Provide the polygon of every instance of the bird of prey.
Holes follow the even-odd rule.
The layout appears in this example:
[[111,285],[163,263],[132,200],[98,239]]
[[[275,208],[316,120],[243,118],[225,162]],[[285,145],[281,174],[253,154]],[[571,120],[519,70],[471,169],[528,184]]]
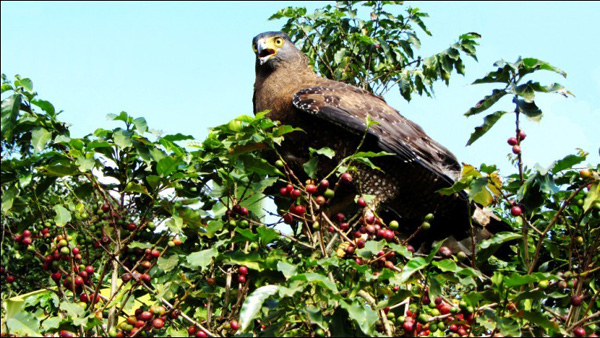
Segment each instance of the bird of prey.
[[[444,196],[438,193],[439,189],[451,186],[460,176],[461,167],[456,158],[450,151],[427,135],[420,126],[404,117],[381,97],[354,86],[324,78],[315,73],[308,64],[308,59],[292,42],[284,32],[265,32],[254,37],[252,45],[256,58],[256,76],[253,99],[254,113],[269,110],[267,117],[304,130],[288,134],[278,150],[297,176],[304,173],[302,165],[309,160],[309,148],[317,149],[328,147],[335,151],[335,156],[329,161],[320,161],[318,175],[322,177],[332,170],[339,161],[355,152],[362,138],[366,137],[360,151],[386,152],[393,154],[370,159],[381,171],[358,163],[353,182],[357,193],[374,195],[380,213],[396,218],[409,234],[420,224],[428,213],[434,213],[435,217],[431,223],[431,230],[423,235],[431,239],[440,239],[453,236],[458,240],[467,238],[470,232],[471,207],[465,193]],[[366,116],[378,123],[367,128]]]

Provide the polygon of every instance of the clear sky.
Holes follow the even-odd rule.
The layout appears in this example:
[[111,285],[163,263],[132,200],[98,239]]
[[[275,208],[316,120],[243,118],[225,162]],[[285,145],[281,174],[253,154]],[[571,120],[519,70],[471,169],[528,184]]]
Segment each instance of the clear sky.
[[[322,7],[324,3],[296,2],[29,2],[1,2],[1,71],[11,78],[16,74],[31,78],[40,97],[53,103],[57,109],[64,110],[61,119],[72,124],[71,135],[80,137],[99,128],[114,128],[116,124],[105,119],[106,114],[124,111],[136,117],[144,116],[150,127],[164,132],[189,134],[202,141],[209,127],[224,123],[237,116],[252,113],[252,95],[254,76],[254,59],[250,40],[260,32],[280,29],[284,20],[268,21],[269,16],[284,7],[305,5],[309,11]],[[469,147],[464,147],[473,128],[481,123],[483,116],[467,118],[462,114],[495,87],[469,84],[493,69],[491,64],[500,59],[515,61],[518,56],[540,58],[568,72],[566,79],[548,71],[535,78],[546,84],[559,81],[577,96],[566,99],[556,95],[545,94],[536,101],[545,113],[540,125],[526,120],[522,126],[528,135],[522,146],[527,165],[539,163],[544,167],[581,147],[591,154],[588,163],[599,163],[600,129],[600,9],[600,2],[408,2],[431,15],[425,21],[433,37],[421,33],[422,55],[428,56],[447,48],[463,33],[474,31],[483,35],[477,52],[479,63],[469,59],[466,63],[466,76],[453,75],[450,86],[436,85],[436,98],[416,97],[407,104],[395,89],[386,94],[386,100],[404,115],[422,125],[427,133],[454,152],[461,161],[477,165],[497,163],[505,175],[513,172],[505,155],[511,151],[505,140],[514,134],[514,122],[506,115],[496,128]],[[496,110],[513,109],[508,97]]]

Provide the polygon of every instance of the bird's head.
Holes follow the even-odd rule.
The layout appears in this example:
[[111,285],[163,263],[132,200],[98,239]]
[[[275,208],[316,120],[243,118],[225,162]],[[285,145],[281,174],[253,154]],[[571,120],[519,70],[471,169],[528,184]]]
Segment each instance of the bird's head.
[[283,63],[305,62],[305,57],[290,40],[286,33],[279,31],[271,31],[262,33],[253,38],[252,45],[253,50],[256,56],[257,68],[261,68],[266,67],[275,69]]

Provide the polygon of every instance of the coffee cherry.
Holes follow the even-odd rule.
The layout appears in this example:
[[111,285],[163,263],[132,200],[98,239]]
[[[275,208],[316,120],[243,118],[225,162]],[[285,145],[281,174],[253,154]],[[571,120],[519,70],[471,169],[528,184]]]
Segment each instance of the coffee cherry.
[[524,140],[526,137],[527,136],[525,132],[521,130],[519,130],[518,135],[518,139],[520,140]]
[[24,237],[21,242],[22,242],[23,245],[27,246],[31,244],[32,242],[32,238],[30,237]]
[[346,172],[342,174],[340,178],[341,178],[342,183],[347,184],[352,182],[353,178],[351,174],[347,172]]
[[570,304],[574,306],[581,306],[582,302],[582,298],[581,297],[577,295],[573,295],[570,301]]
[[238,273],[241,275],[247,275],[248,273],[248,268],[245,266],[240,266],[238,269]]
[[367,204],[363,197],[359,197],[357,200],[357,204],[361,207],[363,208],[366,207]]
[[517,139],[518,138],[512,137],[510,137],[507,141],[507,142],[510,146],[514,146],[518,144],[519,143]]
[[409,243],[406,247],[408,252],[414,253],[415,251],[414,247],[411,245]]
[[324,196],[329,199],[334,197],[335,196],[335,192],[331,189],[326,189],[324,193]]
[[297,205],[295,208],[295,212],[294,213],[300,216],[302,216],[306,211],[306,210],[305,206],[301,205]]
[[326,198],[323,196],[320,195],[315,198],[315,200],[316,204],[322,206],[320,205],[324,205],[326,202]]
[[61,330],[60,333],[60,337],[70,338],[75,336],[74,333],[71,332],[66,330]]
[[156,258],[160,257],[161,253],[159,250],[154,249],[154,250],[151,251],[151,256],[155,258]]
[[316,188],[318,187],[313,184],[308,184],[307,186],[306,184],[306,189],[307,193],[311,194],[315,194],[316,193],[318,189]]
[[15,277],[11,275],[7,275],[6,280],[7,283],[13,283],[15,281]]
[[389,241],[393,240],[394,236],[394,232],[391,230],[384,230],[383,237],[385,239],[388,241]]
[[282,187],[280,190],[280,194],[283,196],[289,196],[289,191],[285,188],[287,187]]
[[160,329],[164,326],[164,322],[161,318],[157,318],[153,320],[152,325],[155,329]]
[[585,336],[586,332],[584,328],[582,327],[577,327],[573,329],[573,334],[578,337],[582,337]]
[[178,246],[182,244],[182,243],[181,239],[177,237],[178,238],[173,239],[173,242],[175,246]]
[[393,220],[389,223],[388,227],[392,230],[397,230],[399,228],[399,224],[398,221],[394,220]]
[[439,250],[440,255],[445,258],[450,258],[452,256],[452,252],[448,247],[442,246]]
[[142,281],[147,282],[147,283],[151,281],[151,276],[149,274],[145,273],[141,275],[140,278]]
[[285,223],[287,224],[291,224],[293,221],[293,216],[289,213],[286,214],[282,216],[282,217]]
[[196,334],[196,337],[201,338],[207,337],[207,335],[203,330],[199,330]]
[[301,196],[301,191],[299,189],[295,189],[290,192],[290,197],[294,198],[295,199]]
[[237,331],[239,329],[239,325],[237,321],[233,320],[231,321],[230,322],[230,326],[232,330]]
[[55,282],[58,282],[61,278],[61,274],[60,272],[56,272],[52,274],[51,277]]
[[31,235],[31,231],[29,230],[24,230],[22,235],[25,237],[30,237]]
[[[413,331],[414,327],[414,323],[410,321],[405,321],[403,324],[403,329],[407,332],[409,333]],[[410,318],[409,316],[408,318]]]
[[511,215],[515,216],[516,217],[520,216],[522,214],[522,210],[520,206],[513,206],[511,209]]
[[238,281],[241,285],[242,284],[246,282],[246,278],[245,275],[239,275],[238,277]]
[[432,227],[431,226],[429,222],[423,222],[422,225],[422,229],[424,230],[428,230]]
[[139,316],[140,319],[144,321],[146,321],[150,320],[153,316],[153,314],[151,312],[147,311],[143,311]]
[[512,148],[512,152],[515,154],[519,154],[521,153],[521,149],[520,145],[514,145]]
[[80,249],[78,247],[74,247],[72,250],[72,252],[75,256],[76,255],[80,253]]
[[355,250],[355,247],[351,245],[347,247],[345,251],[346,251],[346,253],[350,255],[354,254]]
[[349,224],[345,222],[343,223],[341,223],[339,227],[341,231],[345,231],[349,229]]
[[127,282],[131,280],[132,279],[132,275],[129,273],[124,273],[121,277],[124,282]]
[[[137,227],[135,223],[129,223],[127,227],[128,230],[130,231],[134,231]],[[103,241],[104,243],[104,240]]]
[[330,184],[328,180],[325,179],[321,181],[319,185],[320,188],[325,189],[325,190],[329,188]]

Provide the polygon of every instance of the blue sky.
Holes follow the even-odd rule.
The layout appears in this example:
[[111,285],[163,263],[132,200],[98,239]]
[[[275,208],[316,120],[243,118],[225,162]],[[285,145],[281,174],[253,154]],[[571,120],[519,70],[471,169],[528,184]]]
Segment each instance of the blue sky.
[[[252,37],[261,32],[281,29],[284,20],[267,21],[269,16],[283,7],[305,5],[310,12],[324,3],[260,2],[1,2],[1,71],[11,77],[16,74],[31,78],[41,98],[51,101],[57,109],[65,110],[60,118],[72,124],[71,133],[79,137],[92,132],[98,127],[111,128],[117,125],[106,120],[106,114],[124,111],[136,117],[144,116],[150,127],[169,133],[184,133],[203,141],[209,127],[224,123],[237,116],[252,113],[252,90],[254,79],[254,58],[251,47]],[[522,146],[526,163],[546,166],[581,147],[591,153],[588,163],[599,163],[600,129],[600,66],[597,61],[600,54],[600,2],[409,2],[431,15],[425,22],[434,37],[421,33],[422,55],[427,56],[445,49],[463,33],[474,31],[482,35],[478,49],[478,61],[466,61],[466,77],[453,75],[450,86],[436,85],[436,98],[416,97],[407,104],[395,89],[386,94],[385,99],[404,115],[420,124],[427,133],[454,152],[461,161],[476,165],[497,163],[505,176],[513,171],[506,157],[510,150],[505,140],[514,134],[514,122],[506,117],[490,132],[470,147],[464,147],[473,128],[481,123],[483,116],[467,118],[462,114],[495,87],[469,84],[493,69],[491,64],[500,59],[515,61],[518,56],[540,58],[568,72],[567,79],[551,72],[541,73],[535,78],[546,84],[559,81],[577,96],[572,98],[546,94],[536,101],[545,114],[540,124],[524,121],[523,128],[528,135]],[[497,110],[513,109],[508,98],[498,104]]]

